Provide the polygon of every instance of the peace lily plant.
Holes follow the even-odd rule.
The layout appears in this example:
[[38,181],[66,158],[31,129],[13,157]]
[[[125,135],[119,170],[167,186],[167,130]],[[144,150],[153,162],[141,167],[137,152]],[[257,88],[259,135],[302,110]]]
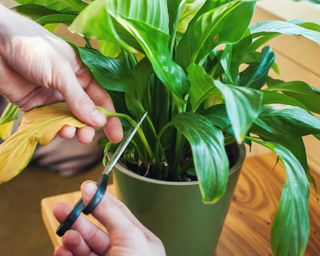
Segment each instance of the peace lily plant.
[[[219,200],[226,190],[230,166],[225,146],[234,143],[251,145],[253,141],[274,151],[285,167],[286,179],[272,227],[272,250],[275,255],[303,255],[307,244],[309,232],[309,212],[308,208],[309,182],[315,184],[308,167],[305,149],[302,137],[311,134],[318,138],[320,133],[320,120],[312,114],[320,112],[320,92],[315,88],[301,81],[285,81],[274,79],[271,74],[280,73],[271,46],[264,46],[268,41],[282,34],[305,37],[320,45],[320,26],[314,23],[298,21],[265,21],[249,25],[255,9],[255,1],[233,0],[97,0],[90,3],[78,0],[19,0],[20,6],[16,7],[17,11],[30,17],[52,31],[61,23],[68,25],[70,30],[81,35],[87,42],[85,48],[73,45],[100,85],[111,94],[118,113],[103,112],[108,116],[120,116],[126,130],[147,111],[148,118],[122,158],[123,162],[130,166],[133,171],[154,179],[176,181],[198,180],[204,204],[210,204]],[[75,119],[64,103],[58,103],[33,110],[25,114],[18,131],[9,137],[0,147],[0,182],[7,181],[19,173],[28,163],[38,142],[45,145],[53,139],[59,129],[66,124],[81,127],[82,123]],[[18,109],[10,104],[0,120],[1,135],[6,136],[13,120],[17,117]],[[100,143],[104,146],[106,155],[113,145],[105,140]],[[93,48],[91,42],[97,42],[99,47]],[[14,158],[20,161],[10,161]]]

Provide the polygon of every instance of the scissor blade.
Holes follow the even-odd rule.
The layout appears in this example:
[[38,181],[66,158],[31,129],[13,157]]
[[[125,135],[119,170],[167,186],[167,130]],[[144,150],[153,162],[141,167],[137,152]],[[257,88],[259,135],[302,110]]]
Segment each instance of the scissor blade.
[[108,165],[105,168],[103,172],[105,174],[109,174],[125,150],[136,133],[147,115],[147,112],[146,112],[136,126],[119,145],[114,153],[111,158]]

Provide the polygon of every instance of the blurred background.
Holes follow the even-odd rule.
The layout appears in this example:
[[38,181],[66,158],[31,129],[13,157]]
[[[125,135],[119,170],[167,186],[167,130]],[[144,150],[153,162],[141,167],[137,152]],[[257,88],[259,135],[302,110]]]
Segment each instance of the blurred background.
[[[1,225],[0,234],[0,255],[52,255],[53,248],[41,218],[40,200],[45,197],[58,194],[79,190],[80,184],[87,179],[96,179],[100,173],[102,166],[98,164],[96,167],[90,168],[85,172],[69,177],[63,177],[57,173],[33,166],[29,166],[23,173],[13,180],[6,184],[0,186],[0,221]],[[280,69],[280,76],[282,80],[303,80],[311,85],[320,89],[320,47],[314,43],[305,39],[281,36],[271,41],[271,45],[277,56],[276,62]],[[258,6],[253,21],[254,22],[271,19],[280,19],[285,20],[298,19],[320,23],[320,6],[307,1],[279,0],[263,0],[258,2]],[[306,139],[309,164],[311,168],[320,174],[320,161],[319,154],[320,142],[310,137]],[[58,28],[57,33],[61,36],[75,41],[80,40],[74,35],[69,34],[66,28],[62,26]],[[252,151],[249,155],[250,157],[267,152],[266,150],[257,146],[253,146]],[[4,0],[0,0],[0,3],[9,7],[15,6],[14,1]]]

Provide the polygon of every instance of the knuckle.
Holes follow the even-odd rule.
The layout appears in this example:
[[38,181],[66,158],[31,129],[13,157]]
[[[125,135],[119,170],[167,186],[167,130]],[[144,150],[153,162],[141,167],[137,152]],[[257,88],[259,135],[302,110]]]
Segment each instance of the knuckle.
[[[84,95],[76,102],[79,107],[86,106],[92,106],[93,104],[91,100],[88,96]],[[90,110],[91,112],[91,109]]]

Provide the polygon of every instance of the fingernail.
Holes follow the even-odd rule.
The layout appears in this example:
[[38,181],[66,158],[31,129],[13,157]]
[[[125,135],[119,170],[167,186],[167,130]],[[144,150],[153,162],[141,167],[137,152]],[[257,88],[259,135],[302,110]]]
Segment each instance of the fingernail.
[[121,129],[116,129],[112,132],[114,132],[114,137],[117,138],[117,141],[121,141],[123,138],[123,130]]
[[89,182],[85,184],[84,187],[84,192],[87,197],[92,197],[96,191],[97,190],[97,186],[93,183],[91,182]]
[[99,126],[103,126],[106,122],[106,118],[100,111],[96,109],[97,110],[94,110],[91,114],[91,119],[95,124]]

